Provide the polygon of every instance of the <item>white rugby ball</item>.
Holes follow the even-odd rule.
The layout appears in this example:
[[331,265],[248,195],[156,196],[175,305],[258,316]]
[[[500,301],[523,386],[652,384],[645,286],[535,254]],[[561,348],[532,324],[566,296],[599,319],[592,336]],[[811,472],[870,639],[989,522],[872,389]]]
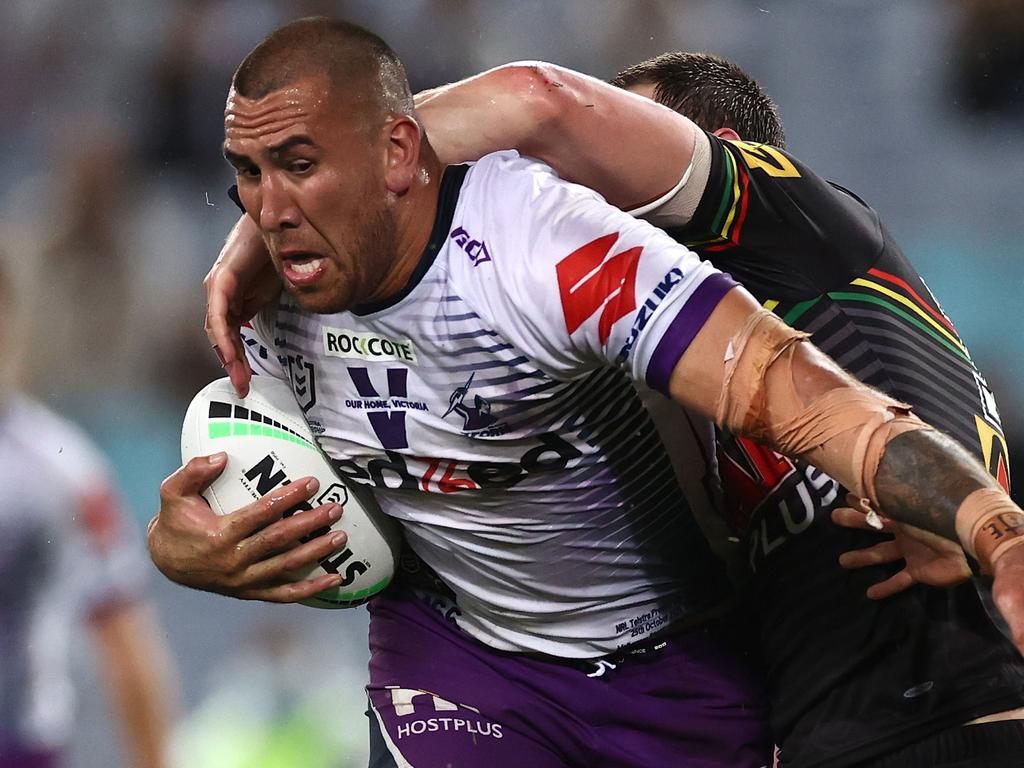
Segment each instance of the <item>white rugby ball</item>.
[[[228,457],[225,469],[203,494],[216,514],[226,514],[239,509],[276,488],[305,476],[317,477],[321,486],[316,496],[288,514],[297,513],[331,501],[343,505],[343,515],[330,529],[346,531],[349,539],[346,548],[327,557],[304,573],[296,574],[297,580],[332,572],[344,577],[340,587],[322,591],[302,603],[319,608],[345,608],[360,605],[390,584],[399,552],[400,534],[396,523],[384,514],[368,491],[349,486],[339,478],[317,445],[288,383],[269,376],[253,376],[247,398],[239,399],[226,377],[210,383],[196,395],[185,414],[181,444],[183,463],[193,458],[223,451]],[[313,535],[326,533],[326,527]]]

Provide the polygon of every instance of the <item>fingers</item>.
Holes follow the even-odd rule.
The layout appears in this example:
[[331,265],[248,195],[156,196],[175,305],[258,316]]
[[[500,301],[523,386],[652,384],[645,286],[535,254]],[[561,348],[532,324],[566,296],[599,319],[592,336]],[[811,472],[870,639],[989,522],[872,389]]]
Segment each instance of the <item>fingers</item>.
[[327,589],[332,589],[341,585],[342,577],[337,574],[324,574],[314,578],[293,582],[280,583],[272,586],[247,590],[234,596],[242,599],[281,603],[293,603],[310,598]]
[[[224,593],[243,599],[253,599],[276,602],[294,602],[308,598],[323,590],[339,586],[342,580],[339,575],[321,573],[306,579],[299,579],[296,575],[307,572],[321,561],[346,547],[348,538],[343,531],[328,532],[296,547],[290,548],[296,539],[288,537],[292,535],[308,535],[293,527],[291,534],[282,537],[281,541],[285,551],[270,557],[253,562],[232,576],[229,584],[222,584]],[[315,513],[323,508],[293,516],[280,523],[289,523],[305,517],[311,520],[319,518]],[[340,515],[340,506],[328,505],[334,508],[332,516]]]
[[1024,653],[1024,547],[1016,547],[1005,552],[994,564],[993,598],[996,606],[1009,627],[1013,641],[1018,650]]
[[313,539],[300,546],[286,552],[267,562],[276,564],[278,560],[282,570],[293,574],[300,573],[305,569],[344,549],[347,545],[348,537],[345,531],[333,531]]
[[839,564],[845,569],[855,569],[888,563],[897,562],[902,559],[902,552],[898,544],[894,541],[886,541],[866,548],[845,552],[839,557]]
[[231,304],[231,293],[238,290],[237,281],[228,273],[215,267],[207,277],[207,310],[205,327],[208,339],[239,396],[244,398],[248,393],[248,387],[251,371],[240,335],[240,324],[232,321]]
[[916,581],[908,570],[904,569],[893,576],[868,588],[865,593],[867,597],[874,600],[881,600],[892,596],[904,591],[914,585]]
[[831,514],[831,518],[834,523],[842,527],[865,530],[870,527],[865,520],[865,515],[861,512],[855,509],[848,507],[840,507],[834,509]]
[[237,277],[223,265],[227,244],[224,250],[204,280],[207,302],[207,310],[204,325],[208,340],[218,357],[222,367],[226,370],[234,388],[241,398],[248,394],[248,384],[251,373],[240,336],[239,314],[232,311],[233,305],[240,303],[241,286]]
[[297,583],[299,576],[315,566],[321,561],[342,550],[347,546],[348,536],[343,530],[326,533],[298,546],[253,564],[247,569],[246,578],[247,584],[258,587],[265,585],[278,586],[288,583]]
[[[865,513],[856,508],[850,507],[840,507],[833,510],[831,514],[831,518],[834,523],[842,527],[861,530],[878,531],[879,529],[870,523]],[[892,521],[884,518],[879,518],[883,526],[881,530],[886,531],[890,531],[893,526]]]
[[[191,460],[165,480],[161,488],[161,510],[148,526],[147,542],[153,562],[162,573],[178,583],[241,598],[286,602],[302,600],[341,583],[337,575],[318,572],[314,579],[295,579],[325,558],[348,545],[344,532],[331,532],[329,527],[343,515],[341,505],[333,504],[310,508],[306,502],[320,489],[318,480],[307,477],[275,490],[252,503],[226,515],[216,516],[199,494],[222,472],[227,456],[223,453]],[[285,513],[301,504],[302,512],[285,517]]]
[[1009,627],[1013,641],[1018,650],[1024,653],[1024,586],[1019,582],[1011,587],[1000,589],[995,585],[993,591],[994,601],[1000,613]]
[[312,497],[319,490],[320,484],[315,478],[307,477],[275,489],[247,506],[225,516],[226,537],[241,544],[243,540],[272,524],[280,521],[284,513]]
[[224,256],[224,250],[217,260],[204,279],[203,284],[207,299],[206,330],[211,343],[215,343],[216,339],[213,334],[218,321],[225,322],[229,316],[233,296],[239,292],[238,280],[222,263]]
[[[838,558],[841,567],[851,570],[900,561],[903,557],[902,549],[896,541],[890,540],[865,548],[844,553]],[[868,598],[874,600],[882,600],[904,591],[917,582],[906,567],[896,574],[869,587],[865,593]],[[864,521],[865,514],[855,509],[842,509],[833,510],[833,521],[846,527],[873,530],[875,529]]]
[[244,398],[248,395],[250,382],[252,375],[252,371],[247,359],[243,356],[237,361],[225,363],[225,370],[235,390],[239,397]]
[[[281,519],[258,530],[237,544],[237,549],[245,563],[255,563],[262,561],[277,553],[295,548],[299,542],[329,527],[341,517],[342,510],[339,504],[328,504]],[[320,536],[318,540],[326,537]]]
[[235,359],[236,353],[234,343],[238,335],[238,325],[231,322],[230,317],[230,304],[229,287],[224,285],[228,277],[214,277],[207,290],[207,311],[204,325],[209,342],[216,349],[220,349],[220,356],[224,362]]
[[210,344],[217,350],[223,366],[237,393],[244,398],[248,393],[251,371],[240,335],[241,323],[251,318],[281,291],[281,283],[273,268],[259,229],[250,217],[242,215],[228,236],[215,263],[203,281],[207,298],[206,331]]
[[165,479],[161,485],[160,492],[162,507],[166,507],[168,503],[175,498],[187,496],[195,496],[201,494],[221,473],[226,465],[227,454],[220,452],[209,456],[199,456],[192,459]]

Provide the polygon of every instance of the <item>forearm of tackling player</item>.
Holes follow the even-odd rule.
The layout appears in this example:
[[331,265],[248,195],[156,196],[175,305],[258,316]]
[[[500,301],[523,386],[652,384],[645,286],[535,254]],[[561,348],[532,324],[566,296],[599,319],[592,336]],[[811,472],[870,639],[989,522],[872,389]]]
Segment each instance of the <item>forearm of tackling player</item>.
[[[736,287],[725,296],[675,367],[670,383],[670,393],[676,400],[705,412],[721,426],[757,439],[782,453],[797,456],[824,470],[858,495],[869,499],[887,516],[958,541],[957,515],[966,497],[979,489],[999,489],[977,461],[956,443],[909,414],[909,408],[853,379],[808,341],[761,308],[745,290]],[[973,554],[973,541],[961,541]],[[746,337],[741,329],[755,327]]]
[[648,99],[571,70],[542,62],[522,62],[504,65],[459,82],[419,94],[416,98],[416,110],[432,145],[445,164],[473,161],[495,150],[514,149],[548,163],[565,179],[593,188],[618,207],[631,209],[655,200],[676,187],[691,163],[697,128],[690,120]]
[[742,288],[734,288],[722,300],[674,367],[668,390],[677,401],[701,410],[725,428],[763,442],[779,452],[819,467],[888,517],[958,540],[967,553],[977,558],[982,570],[993,575],[993,600],[1010,629],[1017,650],[1024,650],[1024,513],[968,453],[914,416],[909,407],[851,378],[806,340],[807,334],[797,332],[766,311]]

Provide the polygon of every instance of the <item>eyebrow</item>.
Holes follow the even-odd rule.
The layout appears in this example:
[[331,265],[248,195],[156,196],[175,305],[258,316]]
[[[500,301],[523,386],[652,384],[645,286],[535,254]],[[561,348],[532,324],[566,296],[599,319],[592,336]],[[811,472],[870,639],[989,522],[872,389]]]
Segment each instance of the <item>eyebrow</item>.
[[232,152],[222,145],[222,153],[224,157],[232,166],[239,167],[251,164],[251,160],[248,156]]
[[298,135],[289,138],[279,144],[269,147],[269,153],[272,155],[278,155],[283,154],[294,147],[299,146],[307,146],[314,147],[315,145],[312,139],[304,135]]
[[[315,147],[315,144],[311,138],[303,135],[300,135],[291,137],[276,145],[269,147],[268,150],[271,155],[280,155],[297,146],[306,146]],[[252,160],[246,155],[233,152],[227,149],[226,145],[221,147],[223,155],[228,162],[235,166],[240,166],[251,164]]]

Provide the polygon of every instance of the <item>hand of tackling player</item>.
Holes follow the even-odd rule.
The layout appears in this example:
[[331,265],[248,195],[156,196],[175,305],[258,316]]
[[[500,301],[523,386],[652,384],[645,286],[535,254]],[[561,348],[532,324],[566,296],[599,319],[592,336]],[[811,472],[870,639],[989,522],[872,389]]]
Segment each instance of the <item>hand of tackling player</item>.
[[251,372],[240,337],[240,327],[280,293],[281,283],[274,270],[259,232],[254,222],[244,214],[230,233],[217,259],[203,281],[207,298],[206,333],[235,389],[242,398],[247,394]]
[[868,522],[866,513],[860,509],[857,497],[848,494],[847,499],[849,506],[835,509],[832,514],[832,521],[843,527],[865,530],[880,530],[891,534],[893,538],[870,547],[844,553],[838,560],[843,568],[856,569],[904,560],[906,566],[893,576],[869,587],[866,593],[870,599],[883,599],[901,592],[918,583],[939,587],[949,587],[963,582],[972,575],[961,547],[952,541],[919,528],[880,517],[882,528],[878,529]]
[[308,598],[325,589],[339,586],[342,578],[336,574],[324,574],[316,578],[294,581],[294,574],[347,545],[347,536],[342,532],[325,534],[303,543],[299,540],[319,529],[327,527],[341,517],[342,509],[338,504],[323,505],[288,517],[282,517],[287,510],[313,497],[319,485],[313,478],[306,478],[277,489],[233,513],[217,516],[200,494],[226,467],[225,454],[194,458],[171,475],[161,484],[161,509],[148,525],[147,544],[153,562],[166,577],[182,585],[244,599],[255,599],[273,602],[294,602]]

